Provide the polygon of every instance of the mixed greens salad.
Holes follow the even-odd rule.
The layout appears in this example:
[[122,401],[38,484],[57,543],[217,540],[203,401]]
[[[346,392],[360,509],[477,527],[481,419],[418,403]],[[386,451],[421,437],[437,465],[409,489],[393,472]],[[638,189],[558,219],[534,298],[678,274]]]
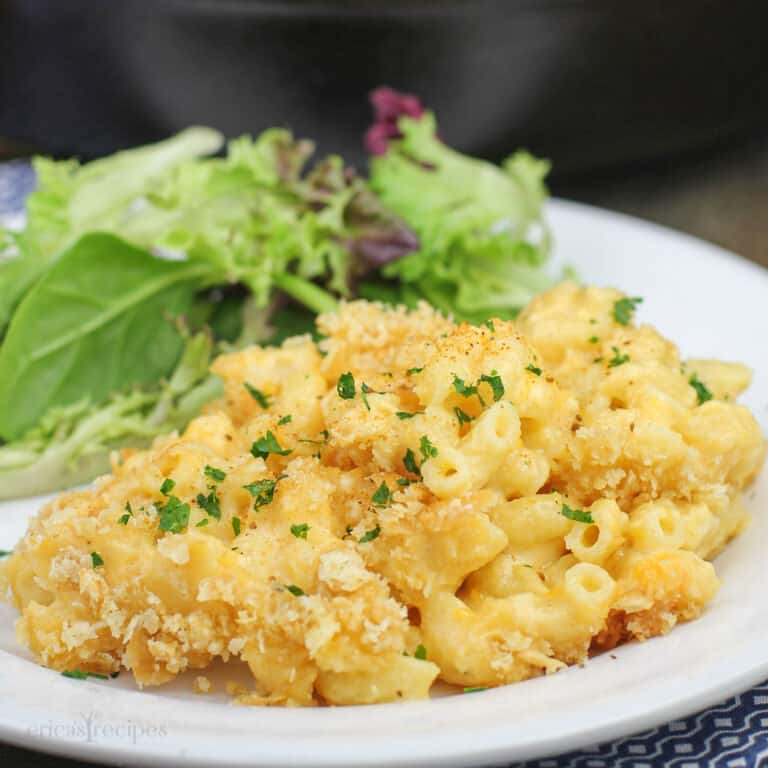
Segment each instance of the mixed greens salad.
[[0,231],[0,499],[42,493],[83,482],[107,470],[113,449],[147,444],[156,435],[183,428],[205,403],[221,394],[219,381],[207,372],[213,355],[252,343],[278,343],[291,334],[312,332],[315,313],[334,310],[339,300],[360,297],[410,305],[424,299],[458,319],[478,323],[492,317],[512,318],[531,296],[552,283],[544,269],[550,243],[542,214],[548,164],[519,151],[498,167],[453,151],[438,138],[435,118],[414,98],[381,88],[372,95],[377,120],[366,136],[372,155],[369,178],[359,176],[337,155],[318,160],[307,171],[314,145],[278,128],[228,142],[211,128],[191,128],[166,141],[86,163],[35,158],[38,186],[28,200],[26,228],[20,232]]

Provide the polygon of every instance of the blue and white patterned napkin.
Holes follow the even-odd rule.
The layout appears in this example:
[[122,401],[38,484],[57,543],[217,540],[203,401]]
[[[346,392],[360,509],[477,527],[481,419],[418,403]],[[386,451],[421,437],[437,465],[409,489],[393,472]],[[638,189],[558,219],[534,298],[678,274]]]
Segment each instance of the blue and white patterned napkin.
[[554,757],[523,763],[515,768],[765,768],[768,764],[768,681],[753,689],[683,720],[678,720],[632,736]]
[[[519,764],[518,768],[768,768],[768,681],[747,692],[689,718],[672,722],[636,735],[558,756]],[[0,164],[0,222],[8,226],[20,226],[24,219],[24,200],[34,187],[34,174],[29,164],[23,161]]]

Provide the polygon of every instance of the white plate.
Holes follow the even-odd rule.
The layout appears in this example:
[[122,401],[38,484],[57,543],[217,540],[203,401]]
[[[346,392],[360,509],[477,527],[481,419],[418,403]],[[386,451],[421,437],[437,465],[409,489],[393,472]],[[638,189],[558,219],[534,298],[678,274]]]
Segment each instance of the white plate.
[[[193,696],[189,676],[161,689],[138,693],[126,674],[114,681],[73,681],[38,666],[12,636],[13,611],[0,606],[0,738],[37,749],[94,760],[153,765],[220,766],[476,766],[557,753],[634,732],[689,713],[719,701],[768,677],[768,613],[764,597],[766,552],[768,548],[768,472],[748,496],[755,519],[751,527],[716,562],[724,587],[701,620],[676,628],[668,637],[626,646],[562,673],[495,690],[422,702],[343,708],[309,709],[244,708],[228,705],[223,698]],[[573,263],[587,283],[616,286],[646,298],[639,315],[678,343],[686,356],[714,356],[746,362],[756,370],[754,385],[744,400],[754,411],[765,432],[768,414],[768,272],[712,246],[633,219],[557,200],[550,205],[550,216],[557,239],[557,261]],[[12,548],[37,504],[31,501],[0,506],[0,548]]]

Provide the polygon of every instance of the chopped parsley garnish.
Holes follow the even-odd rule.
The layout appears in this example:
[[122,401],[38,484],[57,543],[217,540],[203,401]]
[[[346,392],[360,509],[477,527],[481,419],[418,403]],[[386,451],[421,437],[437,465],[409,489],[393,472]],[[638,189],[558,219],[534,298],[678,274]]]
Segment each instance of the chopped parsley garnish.
[[493,320],[489,319],[485,320],[483,324],[492,332],[495,332],[495,326]]
[[417,415],[420,415],[421,412],[411,412],[397,411],[396,416],[401,420],[411,419]]
[[494,402],[498,401],[504,396],[505,390],[501,377],[495,371],[491,371],[490,375],[483,374],[480,378],[480,381],[489,384],[492,390]]
[[590,524],[595,523],[591,513],[591,512],[578,509],[571,509],[567,504],[563,503],[561,513],[565,518],[578,522]]
[[437,456],[438,454],[438,450],[430,441],[426,435],[422,435],[420,441],[420,452],[424,461]]
[[408,448],[403,459],[403,463],[405,468],[412,473],[420,476],[421,472],[416,460],[415,456],[412,450]]
[[427,660],[427,650],[423,644],[419,644],[416,648],[414,654],[414,658],[421,660]]
[[216,520],[221,520],[221,510],[218,496],[215,488],[211,488],[209,493],[207,496],[201,493],[197,494],[196,501],[199,507]]
[[291,453],[291,449],[282,449],[277,439],[271,431],[267,431],[266,435],[258,439],[252,444],[251,453],[254,457],[266,459],[270,454],[283,455],[287,455]]
[[406,487],[410,485],[412,481],[406,478],[398,478],[396,482],[398,483],[396,484],[402,487]]
[[260,405],[262,409],[266,410],[270,407],[271,403],[270,401],[271,397],[265,394],[260,390],[254,387],[249,382],[244,382],[244,386],[254,400]]
[[689,383],[694,389],[696,391],[698,403],[700,405],[712,399],[713,395],[706,385],[698,379],[697,375],[694,372],[689,379]]
[[392,499],[392,494],[387,485],[383,480],[372,496],[372,501],[376,506],[383,507],[390,503]]
[[370,411],[371,407],[368,403],[368,395],[383,395],[383,392],[378,392],[374,389],[371,389],[364,381],[362,385],[359,390],[363,393],[360,396],[366,408]]
[[628,362],[630,359],[629,355],[620,353],[620,351],[617,347],[613,346],[612,351],[614,352],[614,356],[608,361],[608,368],[616,367]]
[[603,357],[597,357],[593,359],[593,364],[594,362],[596,364],[601,362],[605,359]]
[[88,678],[88,673],[78,670],[66,670],[61,673],[62,676],[73,679],[84,680]]
[[163,482],[160,488],[160,492],[167,497],[175,487],[175,481],[170,478],[166,478]]
[[13,554],[13,550],[0,550],[0,558],[4,558],[9,556]]
[[453,409],[458,421],[459,425],[471,423],[472,417],[467,414],[467,413],[457,406]]
[[476,686],[472,687],[465,687],[462,691],[466,694],[481,692],[487,690],[487,687],[483,686]]
[[278,423],[277,421],[278,426],[285,425],[291,423],[292,419],[292,415],[291,414],[287,414],[279,419]]
[[158,508],[159,527],[162,532],[180,533],[188,526],[190,514],[190,508],[188,504],[181,502],[176,496],[170,496],[164,505]]
[[351,525],[347,525],[345,528],[345,533],[342,537],[342,540],[352,536],[353,531],[353,527]]
[[223,482],[226,477],[226,473],[222,470],[214,467],[210,465],[206,465],[204,469],[204,474],[216,482]]
[[96,568],[104,565],[104,561],[102,557],[101,557],[99,553],[95,551],[90,554],[92,562],[93,568]]
[[208,519],[207,517],[202,519],[197,523],[195,527],[203,527],[208,525],[209,523],[209,517]]
[[406,376],[410,376],[421,372],[425,369],[422,367],[411,367],[413,368],[409,368],[406,372]]
[[638,304],[642,303],[643,299],[640,297],[626,297],[615,301],[613,308],[613,317],[616,322],[624,326],[628,325],[631,321]]
[[470,385],[458,376],[454,374],[453,387],[458,394],[466,398],[477,395],[481,405],[485,408],[485,402],[479,391],[479,384],[484,382],[490,386],[492,391],[494,401],[500,400],[503,396],[505,392],[503,381],[494,369],[490,374],[482,374],[475,385]]
[[532,364],[530,364],[526,366],[526,370],[536,375],[537,376],[541,376],[542,373],[542,369]]
[[467,385],[461,378],[456,375],[454,375],[453,385],[456,392],[460,395],[467,398],[479,393],[478,392],[477,386]]
[[118,523],[122,525],[127,525],[130,519],[133,515],[133,511],[131,506],[130,501],[126,501],[125,508],[124,506],[125,512],[118,520]]
[[337,394],[343,399],[354,399],[356,391],[354,378],[351,372],[347,372],[340,376],[337,385]]
[[374,540],[380,535],[381,529],[378,524],[374,529],[368,531],[359,539],[359,543],[362,544],[367,543]]
[[297,597],[305,596],[305,592],[301,588],[296,585],[284,585],[285,589],[293,595]]
[[310,526],[305,523],[300,524],[291,524],[290,529],[291,533],[294,537],[306,540]]
[[277,482],[267,479],[263,479],[242,486],[254,497],[254,509],[256,510],[260,507],[272,502]]
[[62,676],[72,679],[83,680],[90,678],[88,677],[102,680],[108,680],[111,676],[102,674],[82,671],[75,669],[73,670],[68,670],[61,672]]
[[233,516],[231,521],[232,527],[235,537],[239,536],[241,531],[241,521],[239,517]]
[[592,336],[587,340],[592,344],[596,344],[599,342],[599,338],[596,336]]

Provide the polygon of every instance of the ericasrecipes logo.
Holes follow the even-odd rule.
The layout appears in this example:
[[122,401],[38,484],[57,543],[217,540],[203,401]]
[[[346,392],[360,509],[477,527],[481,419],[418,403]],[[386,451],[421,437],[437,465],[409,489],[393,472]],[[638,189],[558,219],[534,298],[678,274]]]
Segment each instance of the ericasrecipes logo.
[[168,735],[165,724],[154,724],[138,723],[129,719],[125,721],[101,721],[99,713],[95,712],[81,713],[71,721],[65,722],[52,720],[31,726],[26,730],[30,736],[45,739],[63,739],[88,743],[98,743],[102,741],[122,741],[134,745],[163,738]]

